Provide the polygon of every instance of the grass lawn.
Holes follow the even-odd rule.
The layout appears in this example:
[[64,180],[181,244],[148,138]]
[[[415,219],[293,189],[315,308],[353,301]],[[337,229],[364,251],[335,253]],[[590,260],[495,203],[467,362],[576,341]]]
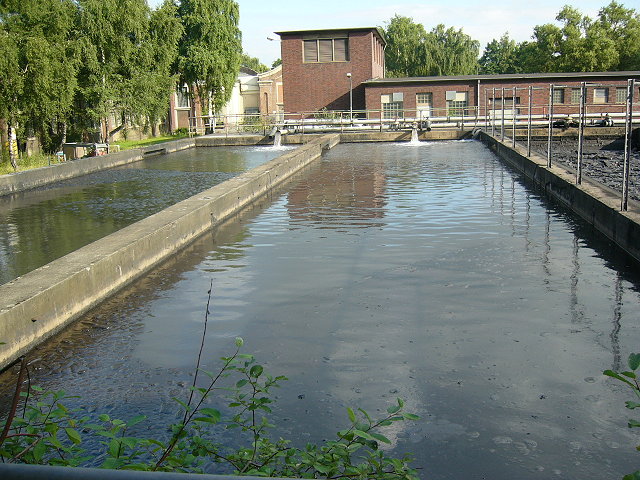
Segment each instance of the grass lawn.
[[[55,164],[59,163],[55,156],[43,154],[37,154],[30,156],[23,156],[18,159],[18,171],[23,171]],[[119,145],[121,151],[165,142],[188,137],[188,134],[180,135],[168,135],[139,140],[118,141],[112,144]],[[9,161],[3,158],[0,162],[0,175],[14,173],[14,170]]]

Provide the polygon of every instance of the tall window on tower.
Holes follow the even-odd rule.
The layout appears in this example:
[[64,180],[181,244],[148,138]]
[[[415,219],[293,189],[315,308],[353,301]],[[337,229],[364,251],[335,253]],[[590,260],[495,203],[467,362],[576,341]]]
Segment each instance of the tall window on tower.
[[338,62],[349,61],[348,38],[336,37],[338,38],[325,38],[305,39],[303,42],[303,58],[305,63],[319,63]]

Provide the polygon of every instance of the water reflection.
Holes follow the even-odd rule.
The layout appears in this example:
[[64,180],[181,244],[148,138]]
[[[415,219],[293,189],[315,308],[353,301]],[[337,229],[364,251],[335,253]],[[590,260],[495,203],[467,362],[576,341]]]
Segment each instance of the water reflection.
[[154,419],[141,427],[163,435],[162,423],[176,410],[170,396],[186,395],[190,369],[197,349],[209,282],[214,280],[211,323],[204,356],[212,360],[228,352],[236,334],[244,337],[247,350],[256,354],[270,372],[286,374],[290,379],[277,394],[276,421],[279,431],[300,443],[328,438],[346,421],[345,406],[360,406],[377,415],[399,395],[425,421],[398,425],[391,435],[393,453],[413,452],[425,479],[483,478],[533,480],[543,478],[615,478],[634,469],[636,440],[625,426],[627,392],[611,386],[600,373],[636,349],[640,339],[639,275],[610,245],[563,211],[545,200],[478,143],[424,144],[408,150],[392,145],[339,145],[279,193],[213,235],[207,236],[135,285],[80,320],[77,326],[40,351],[33,381],[72,392],[92,392],[82,403],[91,409],[128,417],[146,410]]
[[217,148],[197,148],[162,156],[153,157],[129,165],[68,180],[37,189],[0,198],[0,285],[68,253],[236,175],[278,156],[283,152],[268,148],[250,147],[221,147]]

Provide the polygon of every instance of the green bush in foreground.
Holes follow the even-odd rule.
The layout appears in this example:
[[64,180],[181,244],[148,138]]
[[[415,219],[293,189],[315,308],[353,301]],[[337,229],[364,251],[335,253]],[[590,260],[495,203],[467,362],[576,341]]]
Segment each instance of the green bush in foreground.
[[[631,371],[616,372],[612,370],[605,370],[603,374],[616,379],[622,382],[632,389],[638,400],[625,402],[626,408],[633,410],[640,407],[640,384],[636,372],[640,366],[640,354],[636,353],[631,353],[628,359],[628,366]],[[631,474],[624,476],[622,480],[640,480],[640,470],[639,470]],[[640,427],[640,421],[633,419],[629,419],[628,424],[628,428],[633,428]],[[640,446],[636,446],[636,450],[640,451]]]
[[[184,411],[181,421],[170,426],[171,435],[168,441],[129,435],[130,428],[146,419],[142,415],[124,422],[104,414],[94,418],[65,406],[66,400],[73,398],[62,391],[53,392],[30,386],[25,392],[20,392],[21,377],[11,410],[4,422],[0,440],[0,461],[5,462],[74,466],[100,463],[101,468],[157,471],[202,472],[206,463],[217,462],[225,465],[221,469],[243,475],[309,478],[390,479],[417,479],[417,473],[409,467],[410,458],[406,455],[400,459],[387,456],[378,446],[391,443],[380,430],[397,422],[420,418],[403,410],[403,401],[399,398],[382,418],[374,420],[366,411],[348,409],[349,426],[337,433],[337,438],[320,445],[308,444],[303,448],[294,447],[289,440],[268,438],[267,431],[272,426],[267,418],[272,402],[269,392],[287,378],[267,374],[251,355],[241,354],[242,339],[237,338],[235,351],[231,356],[222,358],[222,365],[217,373],[196,369],[188,400],[176,400]],[[220,444],[213,439],[217,428],[236,429],[243,446],[236,448]],[[221,411],[210,406],[213,394],[226,391],[227,405],[232,412],[228,418],[223,418]],[[99,455],[88,455],[83,443],[95,439],[102,446]],[[198,385],[198,375],[207,379],[203,386]],[[17,414],[19,402],[23,404],[21,413]]]

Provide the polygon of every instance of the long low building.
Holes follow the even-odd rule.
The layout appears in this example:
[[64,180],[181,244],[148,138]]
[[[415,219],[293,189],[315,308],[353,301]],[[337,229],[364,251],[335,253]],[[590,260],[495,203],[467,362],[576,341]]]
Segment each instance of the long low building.
[[[556,115],[577,114],[583,89],[587,113],[593,115],[623,113],[626,104],[628,79],[640,80],[640,72],[592,72],[417,77],[403,78],[385,78],[384,50],[387,45],[380,27],[365,28],[333,29],[276,32],[281,38],[284,108],[284,112],[311,115],[319,110],[366,111],[370,118],[396,118],[402,116],[417,118],[452,116],[476,116],[493,115],[500,109],[502,115],[527,113],[531,103],[535,115],[547,115],[551,104]],[[634,94],[638,99],[640,93],[636,87]]]

